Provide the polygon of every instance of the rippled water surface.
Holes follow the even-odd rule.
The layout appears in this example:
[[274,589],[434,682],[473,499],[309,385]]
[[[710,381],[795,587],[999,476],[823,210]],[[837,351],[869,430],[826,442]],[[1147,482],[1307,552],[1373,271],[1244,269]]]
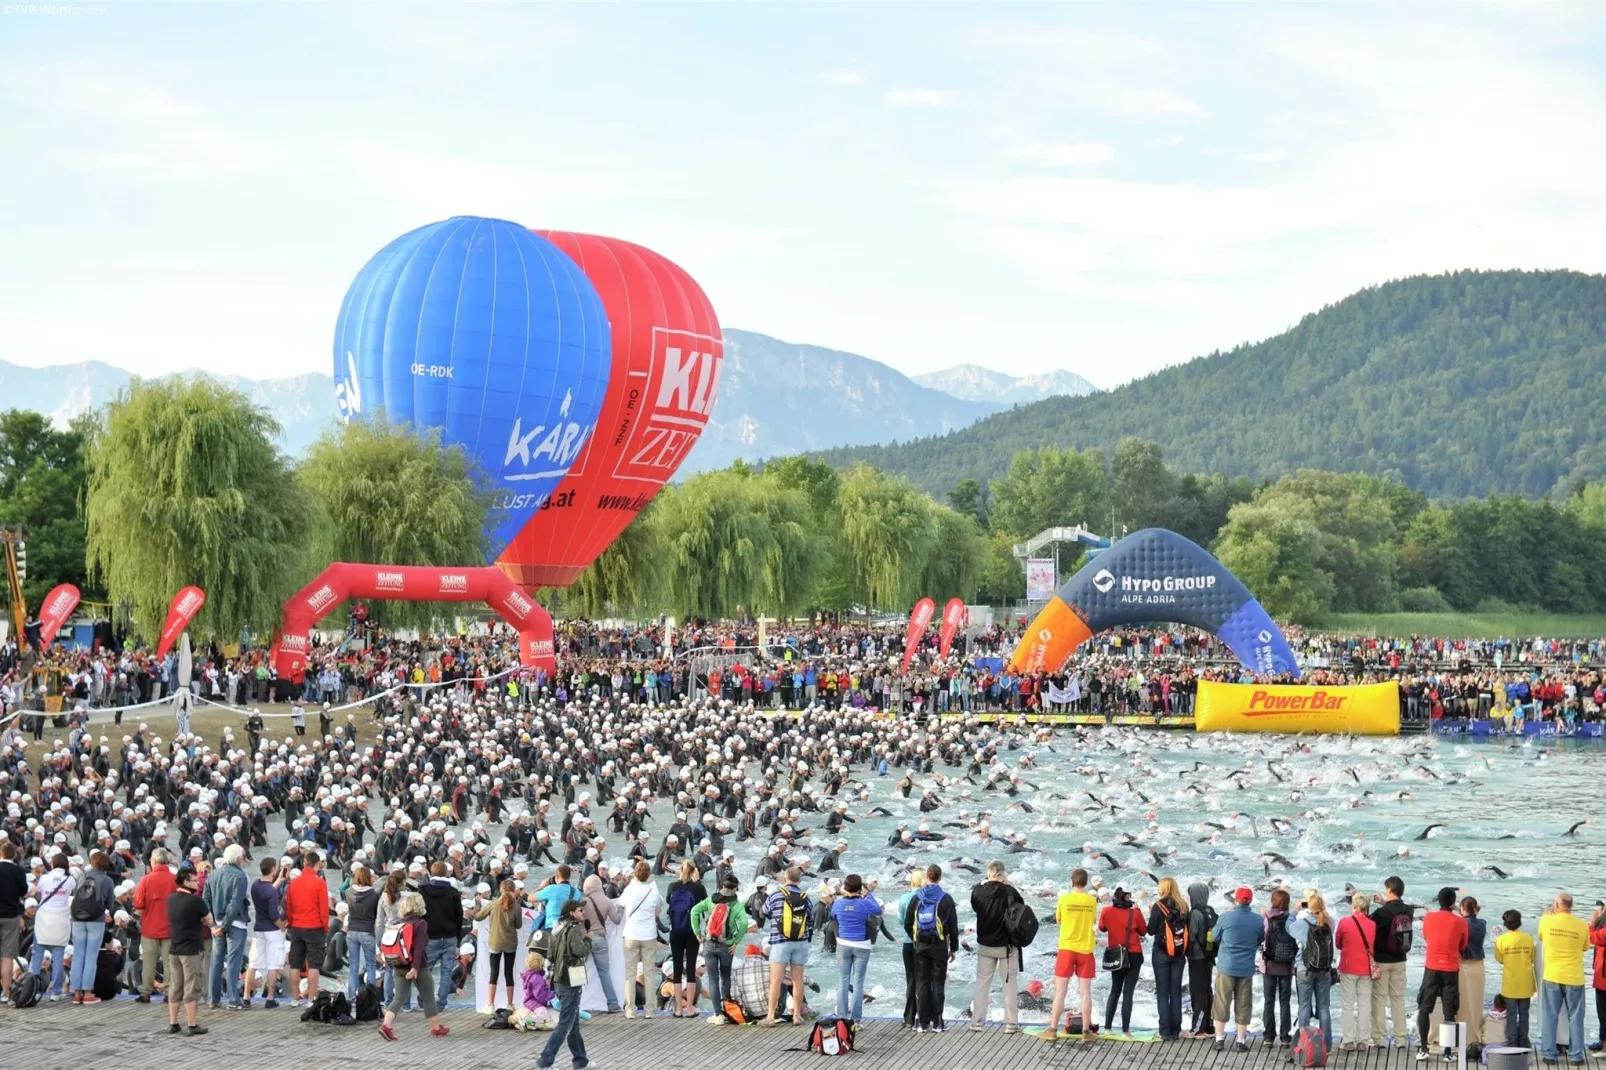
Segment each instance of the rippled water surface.
[[[1078,739],[1062,729],[1044,741],[1026,740],[1005,759],[1035,758],[1015,799],[963,781],[940,792],[948,806],[926,816],[918,812],[919,789],[906,801],[894,792],[899,775],[869,779],[870,803],[855,803],[856,816],[879,804],[896,816],[862,819],[848,829],[844,868],[878,878],[883,899],[894,900],[911,862],[942,864],[968,930],[968,889],[981,878],[954,865],[1004,858],[1016,886],[1047,915],[1076,865],[1148,897],[1155,884],[1139,871],[1213,883],[1219,895],[1244,882],[1257,887],[1257,908],[1278,877],[1298,890],[1315,885],[1334,906],[1345,901],[1345,884],[1373,893],[1391,873],[1405,879],[1408,903],[1430,902],[1441,886],[1453,886],[1480,900],[1493,942],[1504,909],[1522,910],[1528,931],[1559,889],[1573,892],[1584,915],[1606,889],[1602,823],[1567,829],[1595,813],[1606,786],[1606,749],[1598,742],[1544,741],[1443,742],[1427,737],[1304,740],[1105,729]],[[899,951],[882,942],[872,956],[868,986],[884,998],[876,1013],[901,1014],[904,985]],[[1010,854],[949,823],[966,822],[985,810],[995,832],[1025,833],[1035,853]],[[951,839],[910,851],[889,851],[885,843],[900,821],[922,821]],[[948,1004],[955,1015],[969,1001],[976,956],[963,952],[949,974]],[[1046,925],[1027,955],[1025,975],[1052,984],[1053,927]],[[1152,972],[1146,965],[1136,1004],[1138,1025],[1154,1024]],[[835,965],[817,949],[809,972],[829,996],[836,988]],[[762,847],[736,844],[745,893]],[[1498,991],[1498,970],[1490,950],[1487,995]],[[1151,845],[1168,858],[1159,866],[1147,855]],[[1273,851],[1293,866],[1266,866]],[[1412,998],[1421,966],[1419,954],[1412,966]],[[1224,826],[1215,845],[1207,821]],[[1123,832],[1139,840],[1142,846],[1122,846]],[[1104,980],[1098,980],[1094,998],[1102,1008]],[[1431,825],[1443,823],[1426,839],[1417,838]],[[1083,853],[1089,844],[1109,861]]]

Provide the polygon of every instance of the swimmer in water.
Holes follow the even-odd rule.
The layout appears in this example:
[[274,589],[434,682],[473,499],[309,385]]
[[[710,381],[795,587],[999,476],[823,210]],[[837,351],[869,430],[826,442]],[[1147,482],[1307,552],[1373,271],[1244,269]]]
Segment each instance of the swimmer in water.
[[1418,841],[1423,841],[1432,837],[1437,829],[1448,827],[1448,823],[1436,823],[1428,826],[1414,838]]

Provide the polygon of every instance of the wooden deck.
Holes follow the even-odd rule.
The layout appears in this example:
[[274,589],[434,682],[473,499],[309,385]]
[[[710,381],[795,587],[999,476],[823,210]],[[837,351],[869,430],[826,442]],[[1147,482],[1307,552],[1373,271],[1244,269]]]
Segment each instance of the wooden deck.
[[[211,1033],[199,1038],[166,1035],[166,1009],[159,1003],[141,1006],[125,996],[109,1004],[81,1008],[49,1002],[27,1010],[0,1009],[0,1069],[15,1070],[164,1070],[181,1065],[233,1070],[277,1070],[300,1065],[319,1070],[427,1066],[433,1070],[532,1067],[548,1035],[483,1030],[482,1017],[467,1009],[448,1011],[444,1019],[454,1030],[448,1038],[430,1038],[420,1013],[399,1016],[397,1044],[383,1043],[371,1023],[347,1027],[301,1024],[297,1010],[202,1011],[201,1020]],[[911,1035],[896,1021],[871,1020],[861,1027],[859,1049],[844,1066],[877,1070],[1285,1070],[1286,1049],[1266,1049],[1255,1039],[1249,1054],[1215,1053],[1207,1040],[1187,1040],[1171,1044],[1067,1041],[1049,1043],[1028,1035],[1006,1036],[996,1024],[977,1034],[954,1025],[944,1034]],[[664,1016],[644,1021],[613,1016],[596,1018],[582,1027],[589,1055],[597,1070],[783,1070],[820,1066],[815,1055],[802,1051],[809,1029],[712,1026],[705,1018],[687,1022]],[[1347,1070],[1404,1070],[1415,1065],[1408,1050],[1398,1048],[1336,1057],[1329,1064]],[[571,1065],[565,1050],[555,1064],[565,1070]]]

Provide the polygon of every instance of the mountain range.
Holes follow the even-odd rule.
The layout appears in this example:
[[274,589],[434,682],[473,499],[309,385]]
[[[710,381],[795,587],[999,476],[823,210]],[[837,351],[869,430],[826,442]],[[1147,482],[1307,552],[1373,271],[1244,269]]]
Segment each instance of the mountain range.
[[824,451],[825,460],[840,467],[862,460],[910,479],[939,497],[967,477],[984,483],[1004,473],[1017,451],[1047,447],[1111,449],[1124,436],[1158,442],[1172,468],[1185,472],[1272,479],[1305,467],[1391,476],[1434,497],[1458,498],[1498,493],[1561,497],[1584,482],[1606,478],[1606,276],[1566,271],[1464,271],[1389,281],[1314,312],[1280,335],[1175,365],[1090,397],[1053,397],[996,414],[952,432],[899,443]]
[[[961,428],[1023,400],[1032,400],[1057,390],[1084,392],[1093,388],[1079,377],[1065,371],[1021,379],[969,365],[921,377],[934,381],[922,384],[871,358],[820,347],[787,343],[761,334],[733,329],[726,331],[725,360],[711,421],[682,469],[684,473],[727,466],[737,459],[758,460],[766,457],[928,436]],[[130,383],[131,373],[99,360],[40,369],[0,361],[0,408],[22,408],[47,413],[60,425],[115,398]],[[283,426],[285,450],[298,456],[335,418],[333,380],[328,374],[310,373],[290,378],[254,380],[236,376],[214,375],[268,409]]]
[[1008,405],[1032,402],[1055,396],[1083,396],[1097,392],[1098,388],[1081,376],[1065,370],[1021,377],[1015,377],[970,364],[961,364],[948,369],[912,376],[915,382],[965,400],[993,402]]

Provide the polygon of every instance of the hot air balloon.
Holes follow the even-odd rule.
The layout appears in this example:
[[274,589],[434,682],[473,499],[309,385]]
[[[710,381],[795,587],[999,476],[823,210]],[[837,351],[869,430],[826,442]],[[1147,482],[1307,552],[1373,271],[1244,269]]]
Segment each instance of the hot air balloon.
[[577,262],[600,294],[612,331],[612,375],[599,422],[600,432],[587,443],[568,475],[496,561],[512,580],[527,588],[569,585],[606,549],[674,473],[698,439],[711,413],[724,346],[714,310],[701,288],[679,267],[655,252],[619,239],[545,230],[541,234]]
[[388,421],[441,431],[443,443],[462,446],[498,490],[491,536],[493,560],[565,476],[593,432],[609,378],[611,351],[608,321],[599,294],[574,261],[543,238],[509,221],[462,216],[420,227],[391,242],[368,262],[347,291],[337,324],[334,349],[337,408],[344,421],[383,415]]

